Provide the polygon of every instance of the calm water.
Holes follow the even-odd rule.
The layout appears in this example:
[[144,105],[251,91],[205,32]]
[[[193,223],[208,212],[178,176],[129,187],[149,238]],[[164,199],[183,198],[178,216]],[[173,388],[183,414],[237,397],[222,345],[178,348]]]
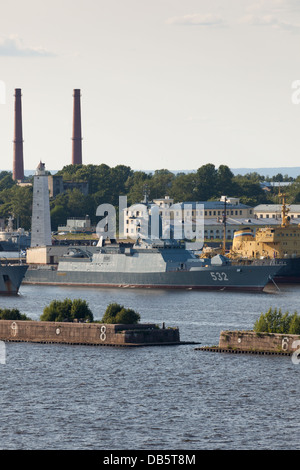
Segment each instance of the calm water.
[[[297,395],[300,383],[300,365],[293,364],[290,357],[233,355],[196,351],[194,345],[124,349],[105,347],[6,343],[6,364],[0,364],[0,449],[89,449],[94,450],[117,449],[151,450],[252,449],[299,449],[299,409]],[[199,342],[203,345],[214,345],[218,343],[220,331],[224,329],[251,329],[258,316],[270,307],[280,307],[285,311],[300,311],[300,286],[284,286],[279,293],[273,286],[261,294],[215,292],[138,290],[134,289],[104,289],[43,287],[23,286],[18,298],[1,298],[1,307],[18,308],[33,319],[38,319],[44,307],[53,299],[82,298],[88,301],[96,319],[101,319],[107,304],[115,301],[139,311],[142,321],[160,323],[165,322],[167,326],[179,326],[182,340]]]

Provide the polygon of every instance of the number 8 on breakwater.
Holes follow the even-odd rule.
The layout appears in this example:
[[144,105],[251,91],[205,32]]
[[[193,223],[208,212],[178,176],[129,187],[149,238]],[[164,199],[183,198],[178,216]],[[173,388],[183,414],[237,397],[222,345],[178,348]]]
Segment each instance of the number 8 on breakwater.
[[106,339],[106,326],[101,326],[100,333],[100,339],[103,341],[107,340]]

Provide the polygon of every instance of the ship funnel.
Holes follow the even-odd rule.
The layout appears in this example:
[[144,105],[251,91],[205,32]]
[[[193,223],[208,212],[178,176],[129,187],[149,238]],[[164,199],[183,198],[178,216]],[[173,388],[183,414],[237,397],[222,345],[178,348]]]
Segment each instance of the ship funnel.
[[241,249],[244,241],[253,241],[254,239],[254,235],[253,230],[247,227],[241,230],[236,231],[234,234],[233,242],[232,247],[232,251]]

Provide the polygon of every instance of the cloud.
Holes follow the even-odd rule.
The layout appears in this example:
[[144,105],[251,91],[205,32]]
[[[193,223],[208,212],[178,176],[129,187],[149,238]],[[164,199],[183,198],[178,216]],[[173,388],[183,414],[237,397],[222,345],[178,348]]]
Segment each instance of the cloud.
[[54,54],[41,47],[28,47],[24,46],[22,40],[16,35],[11,35],[8,37],[0,37],[0,56],[9,56],[32,57],[37,57],[54,56]]
[[222,18],[211,14],[189,14],[179,17],[173,17],[166,20],[166,23],[172,25],[176,25],[197,26],[222,26],[223,22]]
[[251,15],[247,15],[239,20],[239,23],[247,24],[257,26],[269,27],[275,30],[284,31],[288,31],[294,33],[300,33],[300,25],[293,23],[281,20],[272,15],[262,15],[258,16],[250,14]]

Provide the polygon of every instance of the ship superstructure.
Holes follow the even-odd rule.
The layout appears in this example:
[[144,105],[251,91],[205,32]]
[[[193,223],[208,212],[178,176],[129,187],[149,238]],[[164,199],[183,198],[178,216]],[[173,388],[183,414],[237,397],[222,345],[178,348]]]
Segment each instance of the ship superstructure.
[[247,227],[241,230],[235,232],[232,247],[228,256],[232,259],[254,260],[257,259],[265,260],[272,259],[284,261],[285,265],[275,276],[275,280],[283,282],[300,282],[300,225],[292,224],[289,215],[289,210],[286,204],[286,195],[282,193],[278,193],[282,201],[281,216],[281,224],[276,226],[264,227],[257,230],[255,234],[251,228]]

